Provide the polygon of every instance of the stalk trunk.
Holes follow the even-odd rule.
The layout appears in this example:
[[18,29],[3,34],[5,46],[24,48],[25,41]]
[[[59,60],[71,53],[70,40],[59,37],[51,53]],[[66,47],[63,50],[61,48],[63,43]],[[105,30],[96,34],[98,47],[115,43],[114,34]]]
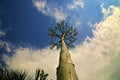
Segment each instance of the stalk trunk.
[[59,62],[59,66],[57,68],[57,80],[78,80],[78,79],[77,75],[75,71],[75,67],[71,59],[71,56],[64,41],[64,37],[63,36],[61,43],[62,41],[62,45],[60,53]]

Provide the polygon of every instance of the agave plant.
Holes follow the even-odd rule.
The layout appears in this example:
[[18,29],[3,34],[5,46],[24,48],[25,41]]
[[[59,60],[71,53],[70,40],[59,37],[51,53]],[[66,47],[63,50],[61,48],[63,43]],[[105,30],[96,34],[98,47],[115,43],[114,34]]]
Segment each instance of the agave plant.
[[35,78],[34,78],[30,76],[28,76],[28,74],[24,71],[15,70],[4,68],[0,66],[0,80],[47,80],[48,74],[43,71],[45,70],[41,69],[36,69]]
[[47,80],[48,75],[49,74],[45,73],[43,69],[41,70],[42,69],[37,69],[35,75],[35,80]]
[[27,73],[24,71],[12,70],[10,70],[8,74],[9,76],[8,75],[9,80],[25,80],[27,77]]
[[21,71],[8,69],[1,67],[0,68],[0,80],[25,80],[27,77],[27,73],[25,71]]
[[56,26],[55,27],[51,27],[47,30],[49,30],[50,41],[51,39],[50,44],[51,42],[51,49],[52,49],[56,46],[58,50],[60,48],[59,63],[58,67],[57,68],[57,73],[56,71],[57,75],[57,80],[79,80],[77,74],[75,70],[75,64],[74,66],[73,62],[71,58],[71,55],[69,51],[70,48],[74,47],[74,42],[75,42],[77,37],[76,37],[78,33],[77,31],[78,30],[73,27],[68,25],[65,21],[60,21],[62,22],[56,23]]

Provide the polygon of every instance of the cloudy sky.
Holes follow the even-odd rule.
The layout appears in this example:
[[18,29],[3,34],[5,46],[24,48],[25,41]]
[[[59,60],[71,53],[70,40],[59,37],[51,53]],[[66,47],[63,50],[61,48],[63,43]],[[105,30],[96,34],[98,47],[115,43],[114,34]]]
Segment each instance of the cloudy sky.
[[119,60],[120,62],[120,0],[0,0],[0,63],[6,65],[11,68],[16,69],[23,69],[33,74],[36,68],[41,68],[45,70],[50,75],[49,78],[56,79],[56,68],[58,65],[59,54],[59,50],[53,49],[55,50],[50,50],[49,47],[48,27],[54,27],[56,23],[56,22],[60,22],[61,20],[65,20],[70,25],[77,29],[78,33],[77,40],[75,44],[75,48],[71,49],[70,50],[70,54],[71,52],[73,62],[75,63],[76,69],[77,74],[80,80],[120,80],[120,68],[119,70],[120,65]]

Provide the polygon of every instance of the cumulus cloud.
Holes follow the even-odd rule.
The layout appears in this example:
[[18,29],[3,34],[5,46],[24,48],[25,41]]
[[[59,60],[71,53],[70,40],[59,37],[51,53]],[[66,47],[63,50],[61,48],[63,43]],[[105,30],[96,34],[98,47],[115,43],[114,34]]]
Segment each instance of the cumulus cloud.
[[68,4],[67,7],[68,9],[73,10],[79,7],[82,8],[84,7],[84,4],[82,0],[73,0],[73,3],[72,4]]
[[47,48],[40,50],[36,49],[24,48],[20,47],[22,48],[19,48],[15,50],[15,55],[14,53],[13,57],[9,57],[6,55],[4,56],[4,60],[5,60],[7,65],[11,68],[16,69],[22,69],[26,70],[26,71],[31,73],[32,75],[37,68],[43,69],[48,73],[50,74],[50,78],[55,79],[55,75],[57,74],[55,74],[58,61],[58,52],[59,54],[58,50],[51,50],[48,48]]
[[[120,71],[118,71],[118,66],[120,66],[119,62],[120,54],[120,23],[120,16],[119,11],[120,13],[120,8],[114,6],[113,5],[111,9],[112,13],[113,14],[107,17],[102,21],[96,24],[96,28],[93,32],[94,37],[92,38],[86,38],[86,41],[81,45],[80,45],[74,49],[72,53],[76,53],[71,55],[74,57],[76,64],[78,70],[76,71],[81,71],[77,73],[82,77],[79,78],[83,77],[82,80],[109,80],[113,73],[116,72],[116,73]],[[114,60],[118,62],[113,62]],[[119,80],[118,78],[117,80]],[[80,65],[77,65],[78,64]]]
[[[120,56],[120,15],[120,8],[118,7],[112,6],[108,7],[111,8],[110,13],[112,13],[112,14],[104,18],[103,21],[100,22],[95,24],[96,28],[93,31],[93,33],[94,37],[92,38],[87,37],[85,41],[81,44],[76,46],[75,48],[70,50],[72,57],[73,61],[75,64],[77,73],[80,80],[120,80],[114,75],[119,75],[120,70],[119,72],[120,62],[119,64]],[[24,69],[32,73],[37,67],[42,68],[50,74],[50,78],[54,79],[55,80],[56,76],[55,74],[56,72],[56,68],[58,64],[59,51],[55,50],[51,50],[48,48],[46,48],[41,50],[37,49],[23,48],[20,48],[16,49],[13,56],[11,57],[10,57],[6,55],[5,54],[4,59],[6,63],[10,68],[17,69]],[[107,10],[109,10],[108,8]],[[105,13],[104,15],[106,15]]]
[[62,9],[62,7],[53,6],[52,4],[48,4],[47,1],[43,0],[39,1],[41,0],[33,0],[34,4],[34,5],[37,9],[37,10],[46,15],[51,17],[55,18],[55,19],[57,22],[62,20],[66,20],[67,15]]
[[106,17],[112,14],[112,11],[111,11],[114,6],[110,6],[110,7],[106,9],[104,6],[104,3],[101,4],[102,12],[104,15],[104,17]]

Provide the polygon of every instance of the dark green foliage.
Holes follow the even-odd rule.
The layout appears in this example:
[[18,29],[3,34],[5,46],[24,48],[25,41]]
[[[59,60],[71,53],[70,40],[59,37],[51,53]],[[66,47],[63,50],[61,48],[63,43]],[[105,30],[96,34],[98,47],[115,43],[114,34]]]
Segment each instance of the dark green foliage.
[[25,71],[21,71],[8,69],[1,67],[0,68],[0,80],[47,80],[48,74],[44,72],[44,70],[37,69],[35,75],[35,79],[32,77],[28,76],[28,75]]
[[23,71],[13,70],[9,70],[5,68],[0,67],[0,80],[25,80],[27,76],[27,73]]
[[10,79],[8,80],[25,80],[27,75],[27,73],[23,71],[14,70],[10,70],[9,72],[8,70],[7,76],[8,74],[7,78],[9,79],[6,79],[6,80]]
[[44,72],[44,70],[37,69],[35,75],[35,80],[47,80],[48,74]]
[[54,28],[52,27],[51,27],[47,30],[49,30],[49,35],[51,39],[51,42],[50,42],[52,46],[51,45],[51,49],[55,47],[56,45],[58,50],[60,47],[61,49],[61,42],[63,37],[64,39],[64,40],[68,48],[74,47],[73,43],[76,41],[77,30],[71,26],[70,26],[66,23],[64,22],[66,21],[61,21],[59,24],[58,22]]

